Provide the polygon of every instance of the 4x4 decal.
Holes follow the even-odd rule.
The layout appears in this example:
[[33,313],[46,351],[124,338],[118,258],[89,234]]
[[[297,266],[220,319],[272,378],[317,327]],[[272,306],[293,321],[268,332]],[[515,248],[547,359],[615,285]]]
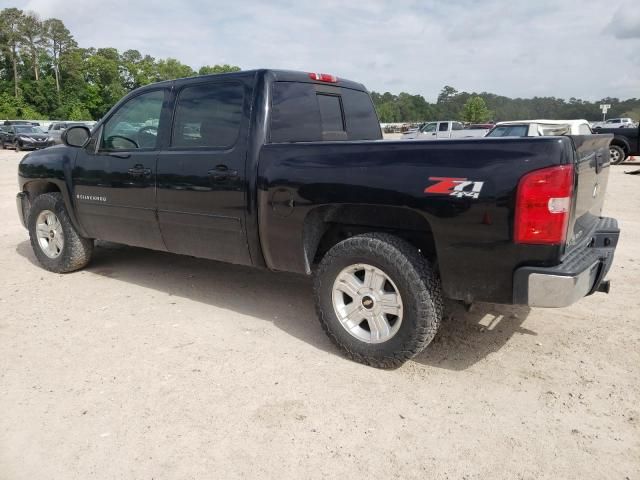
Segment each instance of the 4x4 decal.
[[467,197],[476,199],[479,198],[484,182],[480,181],[470,181],[466,178],[444,177],[429,177],[429,180],[438,182],[424,189],[424,194],[437,194],[453,196],[459,198]]

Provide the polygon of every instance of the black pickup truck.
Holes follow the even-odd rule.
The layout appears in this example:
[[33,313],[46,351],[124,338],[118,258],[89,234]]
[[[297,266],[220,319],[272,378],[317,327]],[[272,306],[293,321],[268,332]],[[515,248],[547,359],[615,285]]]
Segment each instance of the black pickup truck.
[[608,134],[613,135],[610,145],[611,162],[614,164],[618,164],[622,162],[630,156],[636,156],[640,155],[640,126],[636,127],[630,128],[601,128],[597,127],[594,129],[594,133],[599,134]]
[[325,74],[259,70],[175,80],[147,86],[130,93],[93,128],[71,127],[62,135],[65,144],[29,154],[19,164],[18,210],[40,264],[52,272],[69,272],[88,265],[96,239],[245,265],[314,276],[314,291],[318,315],[327,334],[350,358],[379,367],[395,367],[420,352],[434,337],[443,313],[443,296],[468,303],[479,301],[561,308],[597,291],[607,291],[609,284],[604,278],[611,265],[619,234],[616,220],[601,216],[610,163],[608,151],[610,135],[522,138],[468,139],[405,142],[384,141],[373,105],[364,85]]

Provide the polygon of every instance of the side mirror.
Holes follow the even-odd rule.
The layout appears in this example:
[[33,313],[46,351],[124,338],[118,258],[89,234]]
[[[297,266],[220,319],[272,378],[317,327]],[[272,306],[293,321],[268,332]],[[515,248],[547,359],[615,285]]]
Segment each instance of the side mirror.
[[65,145],[73,147],[82,147],[86,144],[90,137],[90,130],[85,126],[75,126],[65,129],[61,135],[61,139]]

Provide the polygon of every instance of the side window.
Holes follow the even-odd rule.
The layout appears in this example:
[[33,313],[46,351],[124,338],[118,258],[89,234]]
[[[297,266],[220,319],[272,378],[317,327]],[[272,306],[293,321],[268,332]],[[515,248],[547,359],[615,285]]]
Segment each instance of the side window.
[[180,92],[177,100],[172,135],[171,146],[184,148],[197,147],[209,147],[217,148],[230,147],[234,145],[239,133],[242,115],[244,92],[243,86],[238,83],[212,84],[197,85],[183,88]]
[[446,132],[449,130],[449,126],[447,122],[442,122],[439,124],[438,131],[441,132]]
[[422,132],[425,133],[431,133],[436,131],[437,124],[435,123],[428,123],[422,128]]
[[463,125],[461,123],[457,122],[453,122],[452,126],[452,130],[463,130]]
[[104,125],[100,148],[106,150],[120,150],[151,149],[156,147],[158,127],[165,94],[165,90],[155,90],[133,97],[120,107],[109,119]]

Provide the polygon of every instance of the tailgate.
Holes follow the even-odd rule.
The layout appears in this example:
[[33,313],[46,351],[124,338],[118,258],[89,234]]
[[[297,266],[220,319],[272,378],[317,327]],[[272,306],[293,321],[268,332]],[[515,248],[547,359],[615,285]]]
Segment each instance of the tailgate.
[[606,191],[610,164],[609,144],[613,135],[585,135],[583,136],[571,136],[575,149],[575,168],[577,176],[576,191],[573,212],[568,228],[566,254],[590,241],[591,235],[595,228],[601,215]]

